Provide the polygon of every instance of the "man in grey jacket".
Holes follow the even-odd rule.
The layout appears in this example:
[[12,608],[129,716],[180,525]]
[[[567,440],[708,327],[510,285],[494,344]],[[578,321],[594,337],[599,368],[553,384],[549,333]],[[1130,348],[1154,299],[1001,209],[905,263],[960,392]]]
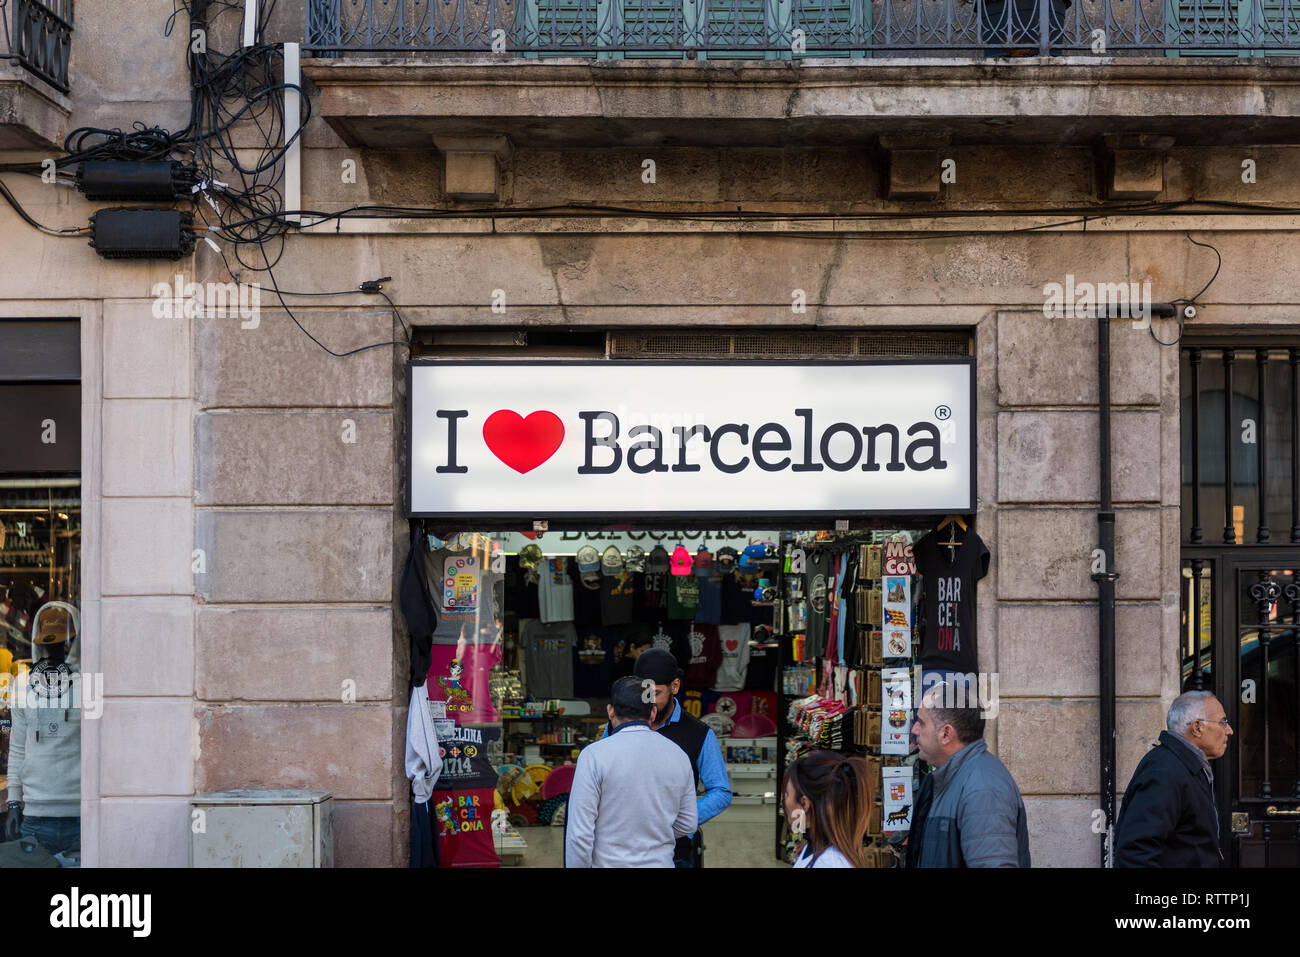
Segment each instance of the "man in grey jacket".
[[919,787],[908,845],[907,864],[911,867],[1030,867],[1030,858],[1025,808],[1016,783],[1001,761],[988,751],[983,739],[984,719],[974,688],[947,683],[935,687],[923,697],[913,726],[921,757],[935,768]]
[[644,694],[641,679],[626,677],[614,682],[607,711],[612,733],[584,748],[579,755],[566,811],[566,867],[672,867],[676,840],[694,833],[698,827],[694,776],[688,756],[674,741],[650,729],[655,713],[653,686]]

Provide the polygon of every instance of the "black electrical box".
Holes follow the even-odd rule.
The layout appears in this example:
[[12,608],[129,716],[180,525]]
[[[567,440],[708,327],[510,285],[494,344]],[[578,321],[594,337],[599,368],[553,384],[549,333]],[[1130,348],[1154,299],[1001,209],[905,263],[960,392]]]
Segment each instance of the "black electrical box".
[[172,161],[159,162],[87,161],[80,164],[77,173],[77,187],[90,200],[153,200],[170,201],[188,198],[192,195],[192,188],[199,178],[196,166]]
[[105,258],[124,259],[179,259],[192,252],[195,242],[192,212],[176,210],[143,207],[102,209],[90,217],[91,237],[89,245]]

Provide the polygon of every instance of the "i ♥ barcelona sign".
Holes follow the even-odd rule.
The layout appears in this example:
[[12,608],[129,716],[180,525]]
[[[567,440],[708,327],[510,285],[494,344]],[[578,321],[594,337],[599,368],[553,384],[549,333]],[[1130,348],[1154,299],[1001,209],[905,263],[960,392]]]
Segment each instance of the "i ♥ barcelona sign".
[[973,512],[974,508],[974,370],[970,359],[880,362],[687,362],[415,360],[409,366],[409,512],[424,517],[555,519],[600,515],[605,521],[662,515],[745,517],[769,514],[843,517],[858,514]]

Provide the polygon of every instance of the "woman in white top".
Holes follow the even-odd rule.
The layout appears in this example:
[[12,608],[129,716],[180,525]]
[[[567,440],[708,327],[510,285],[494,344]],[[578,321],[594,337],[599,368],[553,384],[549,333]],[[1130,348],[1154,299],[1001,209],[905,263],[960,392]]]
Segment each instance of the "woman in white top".
[[785,815],[793,832],[807,838],[793,867],[865,867],[863,840],[868,826],[873,797],[873,786],[867,762],[861,758],[851,758],[832,751],[815,751],[798,759],[787,769],[783,794]]

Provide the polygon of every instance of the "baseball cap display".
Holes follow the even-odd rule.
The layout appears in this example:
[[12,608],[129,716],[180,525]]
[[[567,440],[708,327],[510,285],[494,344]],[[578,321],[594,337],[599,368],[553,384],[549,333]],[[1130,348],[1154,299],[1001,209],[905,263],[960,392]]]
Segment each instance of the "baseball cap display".
[[713,557],[706,547],[701,545],[695,557],[694,563],[697,568],[711,568],[713,564]]
[[692,569],[692,559],[690,554],[683,545],[678,545],[674,550],[671,557],[671,572],[675,575],[686,575],[691,573]]
[[664,573],[670,570],[670,559],[667,550],[661,545],[656,545],[649,555],[647,562],[647,571],[651,573]]
[[731,738],[755,738],[776,736],[777,732],[777,727],[770,717],[757,713],[749,713],[737,720],[731,730]]
[[646,568],[646,551],[640,546],[634,545],[629,547],[623,557],[626,568],[631,572],[644,572]]
[[738,556],[737,550],[729,546],[724,546],[718,550],[715,559],[717,563],[725,568],[729,568],[733,567]]
[[520,568],[525,570],[536,569],[539,565],[543,557],[543,553],[541,547],[535,543],[527,545],[519,552],[518,559]]
[[602,568],[605,574],[613,576],[617,575],[622,571],[624,562],[621,554],[616,546],[610,544],[602,554],[601,560]]
[[77,632],[77,622],[71,606],[61,602],[52,602],[43,606],[37,613],[32,633],[34,643],[40,645],[49,645],[63,643],[75,637]]
[[576,559],[581,577],[581,583],[589,589],[599,589],[601,562],[599,554],[594,547],[588,545],[579,549],[576,555]]

